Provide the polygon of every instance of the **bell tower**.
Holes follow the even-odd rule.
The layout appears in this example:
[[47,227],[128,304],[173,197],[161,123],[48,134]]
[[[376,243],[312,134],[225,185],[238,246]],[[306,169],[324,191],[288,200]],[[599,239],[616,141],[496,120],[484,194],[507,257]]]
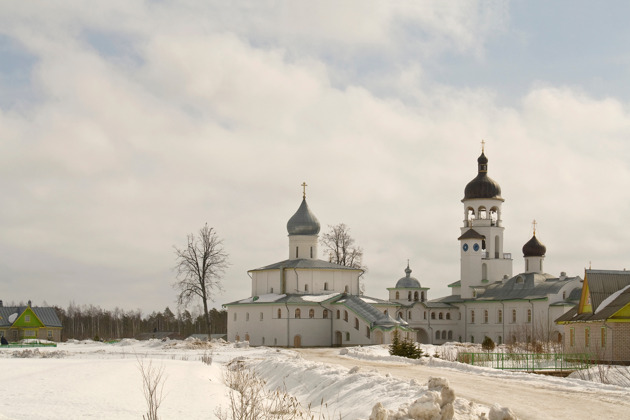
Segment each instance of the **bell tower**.
[[501,207],[504,200],[501,196],[501,189],[498,183],[488,176],[488,160],[485,154],[485,142],[482,140],[482,152],[478,159],[478,175],[465,186],[465,197],[461,200],[464,205],[464,219],[460,237],[461,269],[461,298],[473,298],[473,287],[480,286],[503,279],[505,275],[512,277],[512,259],[511,254],[503,252],[503,236],[504,230],[501,217]]

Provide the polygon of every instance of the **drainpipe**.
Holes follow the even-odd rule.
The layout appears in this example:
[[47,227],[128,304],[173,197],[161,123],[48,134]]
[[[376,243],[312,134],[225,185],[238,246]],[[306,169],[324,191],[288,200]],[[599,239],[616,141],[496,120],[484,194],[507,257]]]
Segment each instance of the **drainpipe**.
[[432,313],[430,309],[429,312],[428,321],[429,339],[429,343],[432,344],[433,344],[433,333],[431,325],[431,315]]
[[289,342],[290,336],[290,312],[288,306],[288,305],[285,301],[285,305],[287,312],[287,342],[286,346],[288,349],[289,345],[290,341]]
[[300,291],[299,284],[299,276],[297,271],[295,267],[293,268],[296,276],[296,288],[298,292]]
[[463,304],[464,308],[464,342],[467,342],[467,308],[466,304]]
[[504,301],[501,301],[502,305],[502,340],[505,344],[506,339],[505,334],[505,317],[506,315],[505,310]]
[[531,308],[531,332],[532,336],[531,338],[533,343],[535,339],[535,335],[534,326],[535,328],[534,319],[534,305],[532,301],[530,299],[529,301]]

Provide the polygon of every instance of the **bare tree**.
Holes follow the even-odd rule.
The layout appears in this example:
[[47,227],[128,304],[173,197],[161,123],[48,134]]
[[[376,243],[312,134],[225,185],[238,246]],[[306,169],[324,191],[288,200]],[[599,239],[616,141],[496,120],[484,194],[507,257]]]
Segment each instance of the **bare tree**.
[[198,298],[202,300],[207,333],[211,333],[208,306],[208,300],[213,301],[216,293],[222,291],[221,279],[228,265],[228,254],[224,251],[222,241],[217,235],[214,229],[206,224],[199,230],[198,235],[189,234],[187,238],[187,247],[179,249],[175,245],[176,261],[175,269],[177,273],[177,280],[172,286],[180,291],[176,302],[181,306],[187,306],[192,300]]
[[343,222],[333,226],[329,224],[329,231],[322,235],[321,242],[329,256],[329,261],[338,264],[349,267],[358,268],[367,271],[367,267],[362,264],[363,252],[362,248],[354,245],[355,241],[350,235],[350,230]]

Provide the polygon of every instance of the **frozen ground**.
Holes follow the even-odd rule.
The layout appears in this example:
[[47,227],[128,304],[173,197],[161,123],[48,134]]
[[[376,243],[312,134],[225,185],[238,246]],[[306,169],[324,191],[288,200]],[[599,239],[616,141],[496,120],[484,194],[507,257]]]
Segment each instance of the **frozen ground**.
[[[385,346],[345,349],[326,349],[280,350],[265,348],[239,348],[231,344],[214,344],[210,347],[197,342],[124,340],[116,344],[85,342],[62,343],[56,348],[41,348],[37,350],[5,349],[0,350],[0,371],[4,373],[0,386],[0,419],[66,419],[89,418],[141,419],[146,410],[138,364],[139,359],[164,369],[166,380],[164,384],[165,397],[159,413],[162,419],[213,419],[216,407],[228,407],[228,388],[223,384],[221,371],[225,363],[236,357],[242,357],[272,386],[284,387],[304,403],[319,407],[322,400],[326,403],[325,412],[335,418],[354,419],[368,419],[374,406],[380,402],[385,409],[396,410],[419,399],[423,401],[422,409],[440,402],[426,389],[429,377],[447,377],[457,398],[453,403],[455,419],[474,419],[486,417],[494,403],[514,409],[519,418],[593,418],[593,412],[600,418],[625,418],[630,411],[628,388],[570,379],[558,379],[525,374],[506,373],[428,358],[418,364],[388,356]],[[204,364],[200,359],[212,355],[213,365]]]

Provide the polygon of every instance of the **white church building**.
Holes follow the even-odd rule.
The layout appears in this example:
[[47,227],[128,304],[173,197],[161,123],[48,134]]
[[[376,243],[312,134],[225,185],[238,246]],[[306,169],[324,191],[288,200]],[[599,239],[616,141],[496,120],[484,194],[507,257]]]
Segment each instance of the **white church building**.
[[497,343],[532,340],[561,340],[561,330],[553,321],[572,308],[580,298],[581,282],[580,277],[553,276],[542,271],[546,248],[534,234],[523,247],[524,271],[514,276],[512,254],[504,252],[504,229],[501,210],[503,200],[499,184],[487,175],[488,161],[483,150],[478,162],[478,175],[466,185],[463,200],[464,218],[459,239],[461,276],[459,280],[450,284],[451,295],[431,300],[428,296],[429,288],[424,287],[413,277],[408,263],[403,276],[390,288],[388,300],[363,296],[360,291],[359,280],[362,270],[339,265],[318,259],[318,236],[320,224],[307,205],[305,194],[298,210],[287,223],[289,242],[288,259],[249,271],[252,281],[251,297],[224,305],[228,312],[228,340],[233,341],[249,341],[251,345],[294,347],[307,346],[340,346],[390,343],[394,331],[423,343],[441,344],[448,341],[481,342],[487,335]]

